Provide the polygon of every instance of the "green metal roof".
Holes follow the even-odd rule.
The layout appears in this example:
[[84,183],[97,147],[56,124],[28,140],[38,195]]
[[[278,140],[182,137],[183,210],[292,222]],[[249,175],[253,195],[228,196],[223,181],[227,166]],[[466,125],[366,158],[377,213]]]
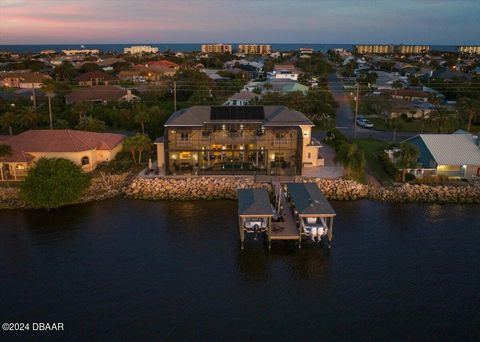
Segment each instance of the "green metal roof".
[[297,211],[301,214],[306,215],[310,214],[315,215],[323,215],[332,216],[336,215],[334,210],[319,188],[317,184],[313,183],[292,183],[287,185],[288,191],[295,205]]
[[268,194],[266,189],[261,188],[259,189],[237,189],[238,199],[238,211],[239,215],[248,215],[269,216],[273,216],[272,207],[269,199]]

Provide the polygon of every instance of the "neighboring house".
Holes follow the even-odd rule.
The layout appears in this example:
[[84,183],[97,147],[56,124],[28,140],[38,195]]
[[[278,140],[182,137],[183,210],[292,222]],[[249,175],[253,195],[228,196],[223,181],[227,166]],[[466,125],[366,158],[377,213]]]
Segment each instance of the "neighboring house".
[[457,134],[420,134],[404,141],[417,146],[420,152],[419,163],[419,170],[412,170],[416,176],[431,175],[439,175],[451,177],[470,178],[476,176],[480,176],[480,150],[478,137],[475,137],[467,133],[458,132]]
[[115,158],[116,154],[122,149],[122,142],[126,136],[120,134],[91,132],[64,129],[60,130],[30,130],[17,135],[2,139],[1,143],[11,146],[12,151],[11,155],[0,159],[0,180],[19,180],[24,178],[28,172],[28,168],[32,166],[37,160],[43,157],[48,158],[62,158],[70,160],[81,167],[85,172],[93,171],[99,163],[109,161]]
[[391,97],[395,99],[414,101],[417,100],[426,101],[424,102],[428,101],[430,94],[426,92],[416,90],[406,89],[396,89],[398,90],[393,90],[391,93]]
[[448,69],[444,69],[442,70],[438,70],[433,72],[431,76],[431,78],[438,79],[440,79],[444,81],[452,81],[456,79],[464,79],[470,81],[473,77],[473,75],[464,73],[464,72]]
[[398,116],[405,116],[409,118],[418,119],[426,119],[430,117],[433,107],[430,103],[419,100],[415,101],[403,100],[399,100],[395,99],[391,101],[391,108],[389,116],[390,118],[394,118]]
[[180,65],[176,63],[166,60],[160,60],[158,61],[150,61],[146,64],[150,67],[151,66],[162,66],[168,68],[174,69],[176,70],[180,69]]
[[70,104],[80,102],[91,102],[102,103],[106,104],[110,101],[125,101],[129,102],[139,100],[139,97],[133,94],[130,89],[122,88],[118,86],[108,85],[100,85],[86,88],[76,89],[69,93],[65,95],[66,104]]
[[278,64],[274,66],[274,70],[272,72],[268,72],[267,75],[267,79],[288,79],[292,80],[297,81],[300,74],[300,71],[292,64]]
[[119,80],[116,76],[106,73],[102,71],[94,71],[90,72],[87,72],[77,76],[73,79],[81,86],[86,86],[105,85],[118,84]]
[[37,89],[42,87],[45,80],[51,79],[51,77],[47,75],[41,73],[33,72],[9,72],[7,73],[0,74],[0,78],[2,86],[6,87],[17,88],[37,88]]
[[391,73],[383,71],[380,71],[376,70],[375,72],[377,75],[376,84],[373,86],[379,90],[386,89],[393,89],[392,85],[395,81],[399,81],[400,82],[404,85],[408,85],[408,78],[400,75],[396,73]]
[[258,82],[252,81],[245,85],[243,88],[251,92],[257,90],[264,94],[271,92],[289,93],[292,92],[299,91],[305,94],[309,91],[309,87],[289,79],[274,79],[264,82]]
[[312,122],[302,113],[284,106],[194,106],[173,113],[165,124],[164,140],[157,140],[158,165],[165,165],[166,174],[192,173],[201,174],[265,174],[290,175],[301,174],[303,167],[323,165],[323,160],[319,156],[319,146],[311,137]]
[[176,69],[168,67],[161,65],[150,65],[152,66],[146,65],[136,65],[131,69],[122,71],[118,73],[118,77],[122,80],[129,80],[135,82],[156,82],[160,80],[165,77],[170,77],[174,76],[177,71]]
[[241,91],[237,93],[236,93],[229,97],[225,105],[238,106],[244,106],[253,104],[257,102],[260,97],[258,94],[252,92],[246,91]]

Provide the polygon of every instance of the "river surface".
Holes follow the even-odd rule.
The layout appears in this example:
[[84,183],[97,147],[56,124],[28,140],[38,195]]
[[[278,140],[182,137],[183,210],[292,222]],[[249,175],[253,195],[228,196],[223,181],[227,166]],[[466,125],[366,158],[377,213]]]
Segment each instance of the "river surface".
[[136,340],[224,341],[419,340],[478,340],[480,336],[480,205],[391,204],[367,201],[331,203],[338,213],[334,223],[334,242],[330,255],[317,245],[304,244],[299,251],[294,243],[276,242],[269,253],[262,240],[246,242],[244,251],[239,249],[236,201],[156,202],[113,199],[50,211],[0,211],[0,322],[62,322],[66,326],[63,333],[0,332],[0,339],[7,336],[22,340],[26,337],[83,339]]

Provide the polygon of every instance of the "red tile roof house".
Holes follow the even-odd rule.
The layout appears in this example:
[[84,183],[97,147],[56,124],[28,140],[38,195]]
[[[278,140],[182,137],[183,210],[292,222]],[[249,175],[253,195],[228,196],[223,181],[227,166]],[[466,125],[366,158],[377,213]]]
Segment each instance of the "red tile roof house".
[[43,87],[43,81],[52,78],[49,76],[41,73],[33,72],[9,72],[7,73],[0,73],[1,85],[5,87],[16,88],[35,88],[37,89]]
[[180,65],[179,65],[176,63],[166,60],[161,60],[157,61],[150,61],[146,64],[149,66],[162,66],[178,70],[179,68],[180,70]]
[[105,104],[111,101],[125,101],[129,102],[141,99],[132,93],[130,89],[120,88],[122,87],[111,85],[99,85],[80,89],[76,89],[69,93],[65,95],[65,100],[67,104],[71,104],[79,102],[92,102],[101,103]]
[[74,78],[75,81],[81,86],[107,85],[118,84],[120,80],[116,76],[106,73],[102,71],[93,71],[91,72],[84,73]]
[[48,158],[62,158],[70,160],[81,167],[86,172],[93,171],[99,163],[105,162],[114,159],[116,155],[122,148],[122,143],[126,136],[121,134],[91,132],[63,129],[61,130],[30,130],[17,135],[2,139],[0,143],[11,146],[12,150],[12,154],[6,157],[0,158],[0,180],[21,180],[26,176],[28,169],[39,159],[43,157]]

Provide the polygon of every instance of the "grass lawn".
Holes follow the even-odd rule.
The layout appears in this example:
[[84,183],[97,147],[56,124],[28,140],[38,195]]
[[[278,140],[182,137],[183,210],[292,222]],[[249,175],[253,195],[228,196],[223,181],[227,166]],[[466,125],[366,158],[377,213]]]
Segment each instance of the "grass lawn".
[[383,166],[380,161],[378,157],[382,152],[390,146],[390,144],[383,141],[372,139],[357,139],[353,141],[365,152],[367,167],[370,171],[373,176],[383,185],[387,185],[391,184],[392,180],[390,176],[385,172]]

